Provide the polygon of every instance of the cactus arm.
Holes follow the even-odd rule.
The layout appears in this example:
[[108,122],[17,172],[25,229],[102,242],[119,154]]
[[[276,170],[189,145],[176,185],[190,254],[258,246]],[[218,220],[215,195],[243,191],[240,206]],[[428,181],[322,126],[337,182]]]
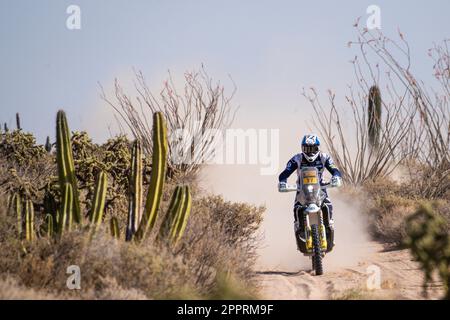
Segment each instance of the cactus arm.
[[94,231],[97,231],[101,224],[104,211],[105,207],[106,194],[107,190],[107,176],[105,172],[101,171],[98,176],[95,188],[94,196],[91,210],[89,215],[91,224],[94,226]]
[[22,234],[22,228],[23,224],[22,219],[22,205],[21,198],[19,194],[14,194],[12,200],[12,204],[13,204],[16,215],[17,223],[17,231],[19,239],[21,238]]
[[164,239],[168,238],[169,235],[173,229],[176,219],[176,214],[180,204],[182,190],[182,186],[177,186],[175,190],[172,195],[168,210],[160,227],[158,236],[158,240]]
[[47,231],[47,237],[51,238],[53,235],[54,228],[53,217],[51,214],[47,214],[45,219],[46,219],[47,224],[47,228],[46,233]]
[[177,234],[177,230],[181,215],[183,204],[185,200],[185,196],[184,187],[180,187],[180,191],[179,198],[174,207],[174,217],[173,222],[172,222],[170,231],[169,236],[172,241],[176,238]]
[[27,200],[26,203],[25,211],[26,227],[26,240],[31,242],[33,241],[35,236],[34,231],[34,209],[31,200]]
[[120,235],[118,223],[118,221],[116,217],[112,217],[110,220],[110,231],[113,238],[118,239],[119,239]]
[[73,199],[72,186],[70,183],[66,183],[64,187],[64,191],[63,194],[64,196],[60,213],[59,222],[59,229],[58,227],[59,234],[63,234],[65,230],[66,230],[68,217],[72,216],[73,203]]
[[189,186],[184,186],[183,191],[184,193],[183,202],[181,206],[178,214],[179,216],[177,220],[176,228],[175,233],[173,240],[177,242],[180,240],[184,233],[191,210],[191,203],[192,201]]

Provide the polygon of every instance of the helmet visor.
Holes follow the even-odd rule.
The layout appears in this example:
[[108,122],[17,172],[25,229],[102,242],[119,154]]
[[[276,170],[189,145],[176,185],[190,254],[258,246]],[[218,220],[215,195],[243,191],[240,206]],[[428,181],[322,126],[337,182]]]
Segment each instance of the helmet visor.
[[316,154],[319,150],[319,147],[316,145],[311,146],[309,145],[302,145],[302,152],[308,155],[308,156],[312,156]]

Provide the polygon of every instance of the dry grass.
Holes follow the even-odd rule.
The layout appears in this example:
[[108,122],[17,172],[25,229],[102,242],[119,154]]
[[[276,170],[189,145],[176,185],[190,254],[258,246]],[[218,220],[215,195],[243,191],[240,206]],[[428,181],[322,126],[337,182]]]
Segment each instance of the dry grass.
[[332,296],[331,299],[336,300],[390,300],[397,299],[399,298],[395,293],[388,291],[390,290],[372,291],[361,288],[352,288],[339,293]]
[[38,291],[34,289],[29,289],[19,284],[18,281],[11,277],[7,277],[0,280],[0,300],[37,300],[35,299],[43,300],[56,299],[56,296],[43,292]]
[[[109,234],[106,226],[90,241],[87,230],[76,230],[65,234],[61,239],[57,240],[41,237],[31,244],[17,239],[13,216],[9,215],[2,208],[0,214],[0,277],[4,279],[0,284],[0,296],[4,298],[47,299],[174,299],[245,298],[254,297],[256,291],[253,280],[252,266],[255,246],[246,245],[250,243],[252,230],[258,226],[263,209],[240,204],[228,203],[217,197],[196,200],[190,221],[183,241],[177,247],[171,247],[164,243],[156,243],[152,237],[139,244],[113,240]],[[67,277],[66,270],[69,265],[79,265],[81,272],[81,290],[69,290],[66,285]],[[234,217],[242,213],[241,222]]]
[[421,185],[408,182],[399,183],[388,179],[380,179],[365,184],[364,189],[365,195],[368,199],[366,208],[369,216],[372,235],[378,240],[385,242],[394,246],[401,245],[406,235],[406,219],[416,211],[420,203],[431,200],[434,208],[438,214],[445,218],[450,228],[450,198],[430,199],[421,196]]

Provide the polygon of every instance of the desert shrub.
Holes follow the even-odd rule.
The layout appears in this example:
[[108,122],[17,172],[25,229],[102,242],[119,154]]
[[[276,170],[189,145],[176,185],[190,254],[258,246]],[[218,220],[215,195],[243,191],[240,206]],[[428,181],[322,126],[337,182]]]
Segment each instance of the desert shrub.
[[423,198],[432,200],[441,198],[446,199],[450,199],[450,164],[445,162],[432,166],[412,160],[410,160],[405,163],[405,167],[407,168],[407,174],[408,182],[403,184],[404,192],[408,194],[409,197]]
[[93,197],[96,179],[100,171],[106,172],[108,179],[108,184],[105,208],[111,214],[112,212],[124,219],[126,215],[127,207],[127,195],[129,183],[128,179],[131,157],[131,143],[125,136],[120,135],[110,139],[105,143],[101,145],[93,144],[86,132],[75,132],[71,139],[74,158],[75,170],[80,189],[84,194],[84,203],[88,209],[91,207],[91,202]]
[[407,233],[408,237],[405,239],[405,243],[411,250],[413,256],[420,264],[425,276],[423,287],[425,296],[427,293],[426,289],[428,283],[432,281],[433,273],[436,272],[443,282],[445,290],[445,299],[450,299],[450,238],[448,221],[446,221],[437,213],[431,204],[423,203],[414,214],[407,219]]
[[[392,180],[386,178],[368,182],[364,186],[365,197],[367,198],[366,214],[368,214],[370,226],[369,230],[376,239],[395,246],[401,245],[406,236],[406,221],[417,209],[418,204],[426,199],[422,197],[418,193],[413,191],[414,186],[408,183],[398,183]],[[450,202],[446,199],[437,199],[433,201],[437,214],[442,217],[450,227],[450,209],[449,211]]]
[[0,194],[4,193],[8,194],[13,193],[17,193],[22,196],[37,202],[43,197],[42,187],[50,176],[54,167],[51,160],[51,156],[48,155],[43,146],[37,144],[33,134],[26,133],[21,130],[16,130],[11,132],[0,133]]
[[258,242],[257,231],[262,220],[262,215],[265,209],[243,203],[234,203],[226,201],[220,196],[209,195],[194,201],[190,221],[181,245],[178,250],[184,252],[187,256],[195,258],[193,267],[197,275],[197,283],[203,287],[208,288],[208,292],[214,291],[219,276],[218,271],[233,275],[251,288],[255,281],[253,267],[255,261]]
[[21,130],[15,130],[11,132],[0,133],[0,157],[5,159],[20,166],[26,166],[32,164],[44,156],[46,152],[44,147],[36,144],[36,140],[33,134],[29,133],[26,133]]
[[[254,297],[255,291],[252,258],[256,247],[247,245],[245,241],[253,239],[251,230],[255,231],[261,219],[263,208],[228,202],[219,197],[208,196],[194,201],[193,211],[184,237],[178,246],[170,246],[163,242],[156,242],[151,236],[139,245],[131,242],[114,241],[109,234],[106,226],[103,226],[93,239],[89,240],[88,230],[80,229],[68,232],[58,240],[41,237],[32,243],[23,242],[17,238],[14,226],[15,217],[7,213],[5,209],[0,210],[0,275],[7,276],[14,280],[3,287],[14,291],[9,294],[1,293],[6,296],[38,298],[91,299],[148,299],[247,298]],[[68,290],[66,286],[67,275],[66,270],[69,265],[79,265],[81,272],[81,290]],[[232,221],[232,217],[236,218],[236,226]],[[166,208],[168,201],[163,201]]]
[[262,214],[265,209],[261,207],[252,206],[245,203],[233,203],[229,201],[226,201],[220,196],[211,195],[200,199],[198,205],[206,209],[214,223],[220,225],[227,237],[227,244],[237,244],[252,241],[262,219]]

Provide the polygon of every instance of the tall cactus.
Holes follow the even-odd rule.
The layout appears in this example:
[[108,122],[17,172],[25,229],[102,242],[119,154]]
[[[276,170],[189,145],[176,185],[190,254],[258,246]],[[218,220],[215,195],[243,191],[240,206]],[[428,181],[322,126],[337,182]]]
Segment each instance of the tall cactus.
[[19,113],[16,113],[16,126],[17,130],[21,130],[21,126],[20,117]]
[[[75,174],[74,164],[70,138],[70,133],[64,111],[60,110],[57,114],[57,127],[56,134],[57,142],[56,140],[57,159],[60,188],[65,190],[65,184],[70,182],[71,186],[73,209],[72,211],[75,222],[81,223],[81,214],[78,191],[77,182]],[[71,222],[72,216],[68,217]],[[64,193],[62,198],[65,198]]]
[[30,242],[34,240],[35,235],[34,228],[34,209],[33,204],[31,200],[26,200],[25,212],[25,216],[26,236],[26,240]]
[[89,214],[90,220],[92,226],[94,231],[97,231],[101,224],[104,211],[105,207],[106,194],[107,190],[107,176],[105,172],[101,171],[98,176],[95,188],[93,201],[92,203],[92,207]]
[[68,224],[68,222],[73,214],[72,215],[73,207],[73,198],[72,185],[69,183],[65,183],[63,193],[62,207],[60,211],[60,216],[58,220],[58,231],[61,236],[69,226],[69,231],[70,229],[70,221]]
[[118,221],[116,217],[112,217],[110,220],[110,228],[111,236],[116,239],[119,239],[120,235]]
[[142,207],[141,209],[142,201],[142,150],[140,142],[137,140],[133,143],[132,159],[129,192],[129,200],[128,217],[126,233],[126,241],[130,241],[137,230],[141,221],[142,215]]
[[161,199],[163,186],[165,178],[166,166],[168,149],[166,125],[163,114],[160,112],[155,112],[153,116],[153,143],[152,168],[150,182],[143,216],[136,235],[137,239],[142,239],[148,231],[152,229],[156,221],[158,212],[159,204]]
[[370,88],[369,92],[368,101],[368,131],[369,143],[372,148],[378,148],[379,144],[381,128],[381,111],[382,113],[381,104],[381,95],[378,86],[375,85]]
[[49,153],[50,153],[52,149],[52,145],[50,141],[50,137],[48,136],[47,135],[45,146],[45,150]]

